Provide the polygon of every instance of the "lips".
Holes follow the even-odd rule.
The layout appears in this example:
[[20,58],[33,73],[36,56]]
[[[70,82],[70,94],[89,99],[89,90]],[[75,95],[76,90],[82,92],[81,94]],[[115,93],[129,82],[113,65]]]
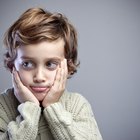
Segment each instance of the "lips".
[[45,92],[49,90],[49,87],[45,87],[35,86],[31,86],[32,91],[38,93]]

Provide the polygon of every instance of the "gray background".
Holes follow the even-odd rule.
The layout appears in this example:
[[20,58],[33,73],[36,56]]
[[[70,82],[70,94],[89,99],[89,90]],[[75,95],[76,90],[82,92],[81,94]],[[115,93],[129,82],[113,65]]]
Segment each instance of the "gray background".
[[0,90],[2,91],[11,85],[11,74],[3,69],[2,56],[4,49],[2,42],[3,35],[6,30],[19,16],[23,12],[30,7],[39,7],[46,8],[53,12],[61,12],[68,17],[78,30],[79,42],[79,58],[81,62],[81,65],[78,72],[68,83],[68,89],[70,90],[79,92],[87,98],[91,104],[97,121],[104,140],[140,140],[140,69],[140,0],[129,0],[103,1],[97,0],[78,0],[80,1],[72,0],[68,1],[64,0],[1,0],[0,3],[0,70]]

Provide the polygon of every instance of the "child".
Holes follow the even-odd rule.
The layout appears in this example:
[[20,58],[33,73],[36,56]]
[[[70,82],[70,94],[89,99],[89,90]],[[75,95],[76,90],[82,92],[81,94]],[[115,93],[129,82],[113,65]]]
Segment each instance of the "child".
[[31,8],[21,15],[19,19],[9,28],[5,35],[4,41],[7,51],[5,54],[4,62],[5,66],[12,74],[13,88],[7,90],[0,95],[0,139],[3,140],[102,140],[101,136],[90,106],[88,102],[84,97],[77,93],[70,93],[65,89],[66,85],[66,80],[72,76],[77,71],[77,67],[79,64],[77,60],[77,35],[73,26],[66,17],[59,13],[51,13],[40,8]]

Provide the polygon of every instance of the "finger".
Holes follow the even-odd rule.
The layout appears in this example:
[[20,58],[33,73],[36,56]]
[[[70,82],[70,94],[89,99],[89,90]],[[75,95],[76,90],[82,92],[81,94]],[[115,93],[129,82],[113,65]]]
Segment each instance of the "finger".
[[62,68],[61,75],[61,79],[60,83],[62,83],[60,85],[62,89],[64,89],[66,84],[67,76],[67,60],[65,58],[62,63]]
[[58,68],[56,74],[54,82],[52,88],[54,92],[58,90],[61,76],[61,68]]
[[16,88],[21,89],[21,85],[22,87],[23,85],[21,81],[18,73],[15,69],[14,67],[13,72],[14,83],[16,87]]
[[16,88],[17,88],[17,77],[16,72],[14,67],[12,73],[13,86]]
[[61,61],[61,75],[59,87],[60,86],[59,88],[61,89],[64,81],[64,61],[65,60]]
[[64,70],[65,74],[64,72],[65,76],[64,74],[65,81],[66,79],[67,81],[68,73],[67,60],[66,58],[64,61]]
[[16,86],[16,84],[13,72],[12,75],[12,82],[14,89]]
[[58,67],[55,78],[56,83],[57,82],[59,82],[61,78],[61,67]]
[[16,68],[13,68],[12,75],[12,80],[14,89],[14,93],[18,100],[21,102],[19,95],[19,87],[17,83],[18,83],[17,78],[17,73],[15,69]]

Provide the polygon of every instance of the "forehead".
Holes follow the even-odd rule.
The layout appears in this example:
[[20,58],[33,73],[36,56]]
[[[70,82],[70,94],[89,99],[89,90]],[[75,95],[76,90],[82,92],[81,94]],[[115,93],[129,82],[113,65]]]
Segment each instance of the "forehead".
[[36,58],[47,58],[56,57],[60,57],[64,58],[64,47],[65,43],[64,43],[63,39],[58,39],[58,40],[50,42],[46,41],[41,42],[37,44],[33,44],[19,47],[17,50],[17,58],[20,58],[24,56]]

